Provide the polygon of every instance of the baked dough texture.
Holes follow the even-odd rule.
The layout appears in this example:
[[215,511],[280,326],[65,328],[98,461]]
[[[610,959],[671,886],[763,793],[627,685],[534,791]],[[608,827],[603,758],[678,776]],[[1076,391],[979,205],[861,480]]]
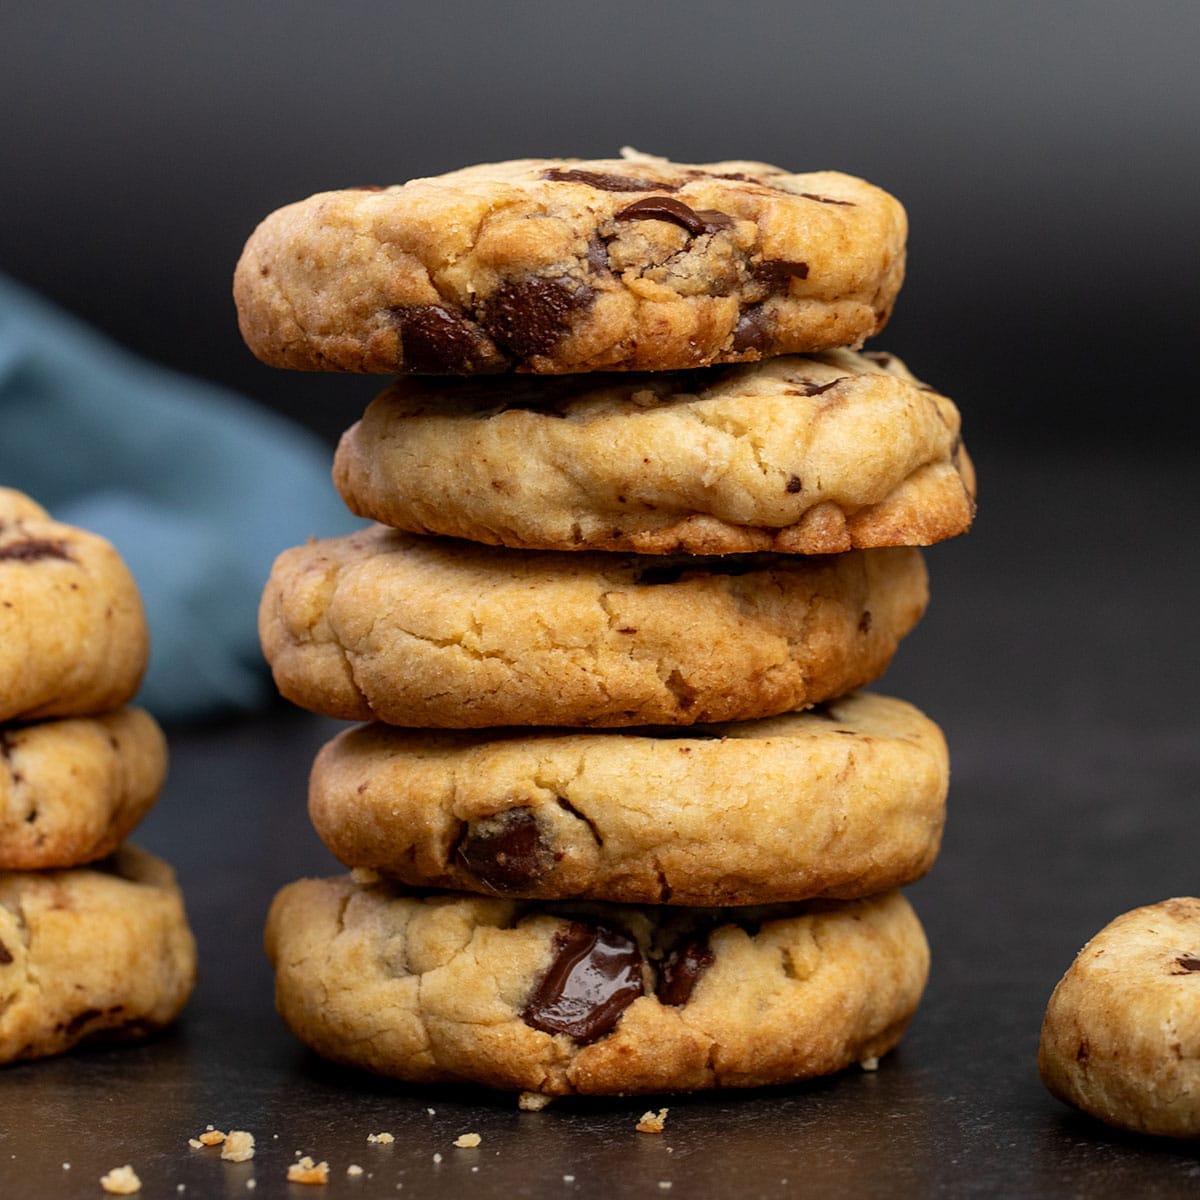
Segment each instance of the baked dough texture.
[[180,1013],[195,983],[195,946],[172,871],[164,862],[128,843],[103,863],[90,868],[46,872],[0,871],[0,1063],[61,1053],[83,1040],[140,1037],[166,1026]]
[[1042,1029],[1038,1064],[1044,1084],[1057,1098],[1109,1124],[1134,1132],[1182,1138],[1200,1137],[1200,898],[1180,897],[1136,909],[1119,916],[1085,945],[1051,995]]
[[937,726],[908,703],[860,692],[801,713],[688,730],[423,732],[373,724],[342,732],[318,753],[310,781],[310,817],[326,845],[346,866],[374,869],[411,885],[541,899],[581,898],[632,903],[705,906],[763,904],[819,897],[860,898],[911,882],[931,866],[940,844],[948,780],[947,746]]
[[746,719],[792,711],[862,686],[883,673],[901,637],[917,623],[927,602],[927,579],[921,553],[911,548],[868,550],[817,558],[645,559],[619,555],[516,551],[417,536],[374,526],[358,533],[288,549],[276,561],[260,604],[260,638],[280,693],[297,704],[334,717],[419,727],[470,728],[511,724],[588,726],[677,725]]
[[817,357],[785,356],[754,364],[697,371],[570,377],[534,381],[510,376],[466,380],[400,379],[379,396],[341,440],[334,466],[334,482],[352,512],[397,528],[522,548],[712,554],[772,551],[820,555],[873,546],[928,545],[966,531],[974,514],[975,475],[961,441],[959,412],[950,400],[918,382],[895,356],[839,350]]
[[796,175],[763,163],[678,164],[643,154],[617,160],[533,159],[487,164],[384,188],[359,188],[321,193],[270,214],[250,237],[235,271],[234,292],[242,334],[251,350],[268,365],[297,369],[467,374],[515,370],[539,373],[678,369],[859,344],[885,325],[903,278],[907,224],[903,208],[891,195],[859,179],[833,171]]
[[11,489],[0,488],[0,721],[101,713],[116,709],[132,698],[140,683],[148,657],[148,634],[141,599],[131,574],[112,545],[99,536],[52,520],[33,500]]
[[551,906],[454,894],[421,897],[389,885],[342,878],[293,882],[276,896],[266,926],[266,949],[277,971],[276,998],[281,1015],[297,1036],[324,1057],[414,1082],[457,1081],[549,1094],[622,1094],[775,1084],[826,1074],[878,1056],[895,1046],[918,1003],[928,970],[928,949],[919,922],[899,892],[858,901],[741,909],[659,909],[565,903]]
[[139,708],[125,708],[102,716],[69,718],[0,727],[0,870],[31,870],[72,867],[103,857],[114,851],[156,801],[167,774],[167,748],[163,733],[151,716]]

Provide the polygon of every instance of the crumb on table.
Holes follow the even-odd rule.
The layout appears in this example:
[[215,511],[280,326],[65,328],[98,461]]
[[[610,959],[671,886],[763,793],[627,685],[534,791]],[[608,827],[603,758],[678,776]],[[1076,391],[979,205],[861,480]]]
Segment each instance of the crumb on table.
[[100,1179],[100,1184],[105,1192],[115,1195],[129,1195],[140,1191],[142,1184],[132,1167],[129,1164],[112,1169]]
[[651,1110],[644,1113],[636,1125],[637,1131],[644,1133],[659,1134],[663,1132],[669,1109],[665,1107],[655,1113]]
[[311,1156],[303,1156],[299,1161],[290,1165],[287,1172],[287,1178],[289,1182],[314,1185],[327,1183],[329,1167],[325,1160],[315,1164]]
[[244,1162],[253,1158],[255,1151],[255,1140],[253,1134],[244,1130],[232,1130],[226,1136],[221,1155],[222,1160],[234,1162]]

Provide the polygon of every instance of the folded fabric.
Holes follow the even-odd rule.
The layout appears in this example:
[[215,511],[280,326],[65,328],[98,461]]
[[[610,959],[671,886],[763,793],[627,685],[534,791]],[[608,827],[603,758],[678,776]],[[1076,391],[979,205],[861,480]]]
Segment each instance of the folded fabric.
[[362,525],[345,510],[329,481],[331,452],[306,431],[226,391],[143,361],[11,281],[0,277],[0,483],[24,491],[63,521],[97,532],[114,543],[137,580],[147,611],[153,649],[138,702],[166,722],[266,704],[274,694],[258,644],[255,612],[275,554],[310,537],[334,536]]

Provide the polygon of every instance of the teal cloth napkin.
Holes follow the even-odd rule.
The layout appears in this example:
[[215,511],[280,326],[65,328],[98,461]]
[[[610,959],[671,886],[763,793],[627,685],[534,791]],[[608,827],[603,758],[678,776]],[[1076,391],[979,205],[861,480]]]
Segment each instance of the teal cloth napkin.
[[334,536],[362,525],[345,510],[330,481],[331,451],[309,433],[229,392],[141,360],[10,280],[0,277],[0,483],[22,490],[60,520],[100,533],[115,545],[137,580],[147,612],[151,638],[151,662],[137,701],[166,722],[262,706],[274,695],[256,636],[257,603],[275,555],[311,536]]

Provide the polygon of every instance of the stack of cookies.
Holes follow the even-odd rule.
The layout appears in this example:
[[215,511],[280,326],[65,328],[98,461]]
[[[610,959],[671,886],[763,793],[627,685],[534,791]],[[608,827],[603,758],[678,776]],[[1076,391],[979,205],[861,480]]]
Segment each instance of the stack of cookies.
[[333,475],[350,509],[378,523],[362,532],[289,550],[278,559],[263,596],[259,631],[280,692],[303,707],[361,723],[322,748],[311,774],[310,818],[350,876],[290,884],[276,897],[266,928],[283,1018],[319,1054],[404,1079],[472,1081],[540,1096],[668,1091],[787,1082],[873,1061],[897,1043],[924,989],[929,954],[920,925],[897,888],[926,872],[939,847],[949,767],[940,730],[906,702],[854,690],[877,678],[927,603],[921,546],[966,530],[972,517],[974,482],[953,403],[914,379],[895,357],[850,351],[886,322],[903,274],[906,221],[901,205],[871,184],[833,172],[796,176],[757,162],[686,166],[629,152],[623,160],[503,162],[389,188],[324,193],[271,215],[248,241],[234,280],[242,332],[258,357],[280,367],[402,373],[342,438]]
[[0,487],[0,1063],[58,1053],[83,1040],[140,1036],[167,1025],[179,1014],[195,982],[195,948],[172,872],[164,862],[123,841],[153,804],[164,781],[167,762],[164,736],[148,712],[128,706],[146,666],[148,646],[145,618],[136,585],[114,548],[102,538],[57,521],[22,493]]

